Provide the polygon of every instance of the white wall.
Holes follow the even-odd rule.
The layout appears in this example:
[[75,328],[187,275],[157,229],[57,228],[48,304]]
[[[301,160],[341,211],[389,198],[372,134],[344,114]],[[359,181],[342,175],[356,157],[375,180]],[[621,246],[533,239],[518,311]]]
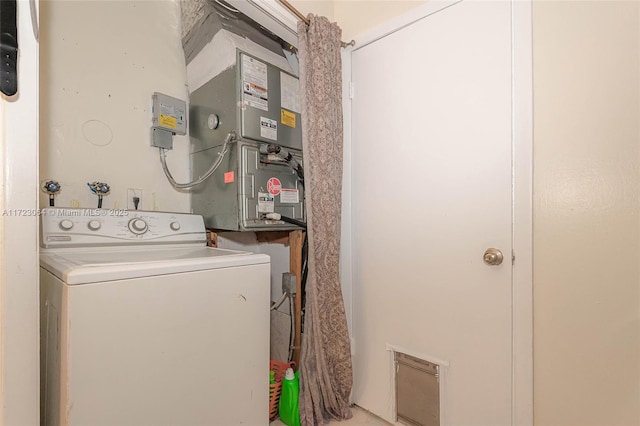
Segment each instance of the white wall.
[[536,425],[640,425],[640,173],[640,136],[638,120],[640,115],[640,8],[638,2],[534,1],[534,362],[534,416]]
[[358,35],[392,18],[400,15],[424,3],[426,0],[292,0],[289,2],[305,16],[311,13],[320,16],[326,16],[331,22],[336,21],[343,31],[343,41],[349,41]]
[[39,421],[39,378],[38,263],[37,218],[37,157],[38,49],[33,33],[28,0],[19,0],[18,5],[19,75],[19,94],[7,99],[3,94],[0,103],[0,177],[2,181],[0,188],[0,206],[2,212],[0,222],[0,425],[37,425]]
[[[111,184],[111,194],[104,198],[103,208],[127,208],[127,188],[142,190],[140,209],[149,210],[190,211],[189,196],[174,190],[167,181],[160,166],[158,149],[150,147],[151,97],[155,90],[187,101],[186,72],[180,36],[178,1],[76,1],[51,0],[42,2],[41,69],[41,181],[52,179],[61,182],[62,190],[56,200],[56,206],[96,207],[97,200],[85,183],[97,180]],[[175,178],[180,182],[189,179],[188,164],[189,145],[186,136],[175,136],[174,150],[168,154],[168,163]],[[48,204],[46,194],[42,193],[40,199],[43,206]]]
[[334,18],[343,31],[343,41],[349,41],[358,35],[370,29],[404,13],[424,3],[424,0],[346,0],[334,0]]
[[311,13],[318,16],[323,16],[327,17],[330,21],[334,21],[334,8],[335,8],[333,0],[291,0],[290,3],[296,8],[305,16]]

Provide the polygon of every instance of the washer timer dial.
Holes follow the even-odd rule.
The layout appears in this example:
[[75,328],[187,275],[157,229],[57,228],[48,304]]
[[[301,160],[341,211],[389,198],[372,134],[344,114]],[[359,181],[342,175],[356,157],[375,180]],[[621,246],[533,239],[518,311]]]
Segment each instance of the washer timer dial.
[[133,218],[135,219],[131,219],[128,223],[128,227],[131,232],[138,235],[144,234],[148,229],[148,225],[143,219],[137,218]]

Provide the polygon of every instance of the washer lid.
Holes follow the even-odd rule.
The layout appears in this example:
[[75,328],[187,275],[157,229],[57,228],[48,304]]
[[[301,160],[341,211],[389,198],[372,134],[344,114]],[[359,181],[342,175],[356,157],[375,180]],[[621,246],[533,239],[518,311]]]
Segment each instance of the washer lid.
[[92,283],[207,270],[270,263],[270,259],[268,255],[198,246],[200,247],[163,248],[161,249],[149,248],[142,250],[96,250],[86,249],[82,251],[71,251],[53,250],[40,252],[40,266],[70,285],[85,284]]

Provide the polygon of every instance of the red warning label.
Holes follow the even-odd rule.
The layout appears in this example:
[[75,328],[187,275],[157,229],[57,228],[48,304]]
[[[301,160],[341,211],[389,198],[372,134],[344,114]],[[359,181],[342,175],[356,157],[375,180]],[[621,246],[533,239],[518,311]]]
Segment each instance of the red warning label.
[[274,196],[279,195],[281,191],[282,187],[281,181],[277,178],[273,177],[268,180],[267,185],[267,189],[269,193],[270,194]]

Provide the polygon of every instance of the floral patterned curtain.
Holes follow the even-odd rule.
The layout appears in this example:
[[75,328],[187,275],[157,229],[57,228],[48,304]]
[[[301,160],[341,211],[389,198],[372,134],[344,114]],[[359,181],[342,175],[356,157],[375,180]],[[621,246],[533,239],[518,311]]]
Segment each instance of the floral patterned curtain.
[[343,145],[341,58],[341,29],[326,18],[309,15],[310,26],[301,21],[298,25],[300,72],[302,94],[303,157],[305,170],[306,199],[309,252],[306,292],[305,319],[302,342],[300,368],[300,412],[302,425],[317,425],[331,419],[346,419],[352,417],[348,401],[352,385],[352,372],[350,343],[339,275],[340,236],[341,226],[341,196]]

